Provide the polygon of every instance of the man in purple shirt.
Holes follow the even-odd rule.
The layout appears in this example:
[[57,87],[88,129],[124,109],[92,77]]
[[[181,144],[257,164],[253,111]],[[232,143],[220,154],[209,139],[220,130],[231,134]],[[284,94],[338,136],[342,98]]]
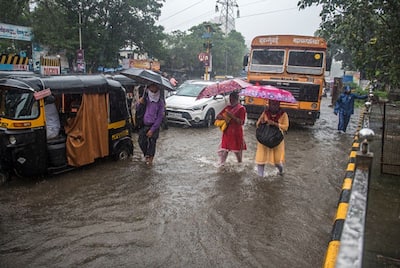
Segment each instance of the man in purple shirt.
[[147,87],[148,93],[146,99],[142,96],[139,100],[139,103],[146,103],[146,108],[145,113],[143,118],[144,126],[139,129],[139,135],[138,142],[141,149],[143,153],[147,165],[152,165],[156,149],[156,142],[159,136],[159,132],[160,126],[163,120],[164,114],[164,101],[161,96],[159,87],[155,84],[152,84]]

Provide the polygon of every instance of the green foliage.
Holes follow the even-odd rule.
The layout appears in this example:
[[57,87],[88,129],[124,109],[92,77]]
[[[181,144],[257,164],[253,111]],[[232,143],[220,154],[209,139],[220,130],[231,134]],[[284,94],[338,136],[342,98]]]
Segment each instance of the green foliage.
[[[4,0],[0,0],[0,5],[1,9],[0,16],[0,22],[2,23],[23,26],[31,26],[30,19],[29,0],[20,0],[16,1]],[[0,39],[0,54],[4,53],[7,54],[16,54],[22,51],[31,51],[31,45],[29,42],[16,40],[6,39]]]
[[36,42],[49,46],[52,51],[66,50],[71,65],[75,56],[76,50],[80,48],[79,29],[81,29],[81,39],[82,47],[85,51],[85,60],[89,71],[96,70],[98,66],[118,67],[118,55],[119,49],[128,45],[137,48],[137,52],[148,52],[151,57],[158,57],[162,55],[163,28],[154,24],[160,15],[163,0],[116,0],[112,1],[100,0],[35,0],[36,7],[33,13],[32,25]]
[[361,71],[364,78],[371,80],[376,79],[388,85],[395,87],[400,86],[400,42],[398,37],[400,36],[400,1],[396,0],[378,0],[374,1],[344,0],[299,0],[298,5],[300,9],[313,5],[318,5],[322,6],[321,16],[322,20],[321,28],[317,33],[327,39],[332,56],[337,60],[341,60],[345,69],[352,70],[356,69]]
[[[164,67],[169,70],[180,70],[189,73],[194,77],[199,77],[203,75],[205,70],[203,63],[198,60],[198,53],[207,51],[206,45],[209,41],[212,45],[210,51],[212,55],[212,76],[219,75],[231,75],[236,76],[242,68],[242,62],[246,49],[244,37],[239,33],[235,31],[231,31],[228,35],[224,34],[218,25],[204,22],[189,29],[188,32],[176,31],[167,36],[165,43],[166,53]],[[207,26],[210,25],[213,30],[210,38],[205,38],[204,34],[207,33]]]
[[12,0],[14,1],[8,0],[0,0],[0,5],[1,9],[0,16],[0,22],[3,23],[24,26],[30,26],[29,15],[30,14],[29,7],[29,0],[17,0],[19,1]]

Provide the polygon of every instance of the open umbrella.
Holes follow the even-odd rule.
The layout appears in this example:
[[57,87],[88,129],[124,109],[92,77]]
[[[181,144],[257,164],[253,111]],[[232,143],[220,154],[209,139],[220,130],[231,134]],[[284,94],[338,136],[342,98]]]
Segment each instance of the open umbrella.
[[199,94],[197,98],[197,99],[206,98],[220,94],[225,94],[230,93],[234,91],[242,89],[252,85],[252,84],[249,83],[241,79],[233,78],[235,79],[230,79],[210,85],[204,88]]
[[167,79],[161,75],[153,71],[145,69],[135,68],[130,68],[121,72],[121,74],[133,79],[137,82],[137,83],[146,85],[153,84],[153,83],[158,85],[163,89],[171,91],[173,88],[168,79]]
[[278,88],[269,85],[255,86],[252,85],[241,90],[239,94],[239,95],[259,98],[278,101],[283,102],[292,103],[296,103],[297,101],[294,97],[291,92]]

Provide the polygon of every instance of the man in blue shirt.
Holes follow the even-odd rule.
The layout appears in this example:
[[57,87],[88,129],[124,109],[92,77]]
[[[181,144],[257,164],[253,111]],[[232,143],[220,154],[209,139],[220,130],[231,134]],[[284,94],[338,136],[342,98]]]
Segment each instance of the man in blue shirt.
[[345,133],[351,116],[354,112],[354,100],[357,99],[365,99],[369,96],[367,95],[360,95],[352,93],[351,94],[351,90],[350,86],[346,86],[344,92],[340,94],[335,104],[334,111],[335,115],[339,114],[339,116],[338,131],[341,133]]
[[147,87],[148,93],[146,99],[143,97],[140,98],[138,104],[141,103],[146,103],[146,108],[145,113],[143,119],[144,126],[139,129],[139,135],[138,142],[141,149],[143,153],[147,165],[152,165],[156,149],[156,142],[159,136],[160,126],[163,120],[164,114],[164,110],[165,106],[163,98],[161,96],[159,86],[155,84],[152,84]]

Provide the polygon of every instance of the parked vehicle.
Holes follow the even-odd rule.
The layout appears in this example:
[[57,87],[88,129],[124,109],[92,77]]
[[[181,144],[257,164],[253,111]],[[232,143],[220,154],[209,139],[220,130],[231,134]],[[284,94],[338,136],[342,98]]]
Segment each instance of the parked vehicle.
[[227,95],[218,95],[207,98],[198,99],[199,93],[206,87],[215,83],[210,81],[201,81],[191,80],[184,83],[178,88],[175,94],[166,99],[166,114],[168,122],[185,126],[203,126],[208,127],[213,125],[216,116],[225,106],[229,104],[229,99]]
[[[83,75],[81,76],[21,77],[0,79],[0,179],[13,174],[24,177],[30,177],[58,173],[89,164],[100,158],[109,157],[116,159],[124,159],[133,154],[133,144],[131,138],[131,121],[127,105],[127,100],[125,90],[118,81],[108,79],[101,75]],[[50,119],[45,116],[50,114],[45,106],[50,97],[53,101],[57,110],[60,129],[55,138],[48,138]]]

